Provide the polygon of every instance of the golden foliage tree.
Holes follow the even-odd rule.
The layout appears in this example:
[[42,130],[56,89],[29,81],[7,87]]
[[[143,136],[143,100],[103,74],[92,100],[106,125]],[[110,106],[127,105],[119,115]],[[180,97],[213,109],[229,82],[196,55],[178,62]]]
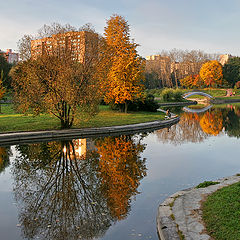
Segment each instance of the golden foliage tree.
[[180,79],[180,82],[181,86],[185,87],[186,88],[195,88],[193,87],[199,88],[204,86],[204,82],[203,81],[198,74],[194,75],[190,75],[182,79]]
[[98,110],[99,96],[98,78],[97,75],[96,66],[99,62],[96,52],[97,44],[90,43],[88,54],[83,63],[77,61],[72,58],[72,52],[67,52],[60,55],[62,56],[44,54],[35,60],[31,59],[20,63],[12,70],[13,85],[15,96],[15,102],[18,108],[18,110],[24,113],[31,109],[36,115],[42,112],[47,112],[58,118],[61,122],[61,128],[70,128],[76,120],[85,118],[95,114]]
[[200,76],[203,80],[205,84],[206,85],[210,87],[216,86],[217,85],[221,85],[222,83],[223,75],[222,70],[222,66],[218,61],[214,60],[210,61],[209,61],[202,65],[201,69],[200,70]]
[[122,136],[118,137],[107,137],[103,139],[98,140],[96,144],[97,149],[100,156],[99,163],[99,168],[100,176],[102,180],[102,186],[103,192],[107,200],[107,203],[111,213],[112,217],[119,219],[123,219],[127,215],[129,207],[130,200],[132,196],[137,194],[137,187],[139,186],[139,182],[146,174],[145,159],[140,159],[140,153],[144,150],[144,146],[139,142],[136,143],[131,136]]
[[130,40],[129,26],[126,20],[121,16],[117,15],[113,15],[107,22],[107,26],[105,28],[105,34],[104,32],[106,43],[104,52],[105,54],[105,63],[108,67],[107,77],[103,83],[103,87],[105,91],[105,101],[108,103],[112,102],[118,104],[125,104],[125,112],[127,112],[128,101],[133,101],[143,97],[143,85],[141,82],[144,78],[144,67],[145,65],[143,60],[138,54],[136,50],[137,44]]

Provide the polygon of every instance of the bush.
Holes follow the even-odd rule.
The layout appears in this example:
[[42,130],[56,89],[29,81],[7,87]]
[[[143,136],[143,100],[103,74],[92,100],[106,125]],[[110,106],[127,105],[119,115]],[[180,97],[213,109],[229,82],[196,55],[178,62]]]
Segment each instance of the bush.
[[163,101],[169,102],[170,101],[176,101],[178,102],[183,100],[182,95],[183,94],[181,90],[180,89],[176,89],[176,90],[170,88],[170,89],[167,88],[162,91],[162,96],[161,94]]
[[[158,103],[154,101],[154,95],[150,94],[149,94],[145,97],[147,98],[143,101],[138,100],[138,101],[133,102],[129,102],[128,105],[128,110],[131,111],[141,111],[156,112],[159,107]],[[124,104],[110,104],[111,109],[114,110],[119,110],[124,111]]]
[[183,99],[182,96],[183,93],[182,92],[180,89],[176,89],[173,94],[173,97],[175,101],[181,101]]
[[173,94],[174,96],[173,91],[173,89],[167,89],[167,88],[163,90],[161,96],[162,94],[162,99],[165,101],[169,101],[173,100]]

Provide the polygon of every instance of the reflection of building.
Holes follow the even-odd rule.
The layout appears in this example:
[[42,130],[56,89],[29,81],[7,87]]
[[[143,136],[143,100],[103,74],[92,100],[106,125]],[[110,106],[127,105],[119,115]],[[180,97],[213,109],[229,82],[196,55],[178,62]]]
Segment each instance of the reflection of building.
[[86,155],[87,145],[87,139],[76,139],[78,140],[73,140],[74,147],[76,156],[76,158],[78,158]]
[[33,59],[36,59],[37,57],[47,53],[48,54],[53,54],[59,56],[60,54],[60,56],[66,53],[68,50],[71,54],[72,59],[77,61],[80,62],[84,62],[84,57],[87,55],[89,48],[86,48],[87,41],[92,41],[97,38],[97,34],[85,31],[81,31],[79,32],[70,32],[55,34],[51,36],[53,37],[48,37],[31,41],[31,55]]
[[[73,142],[75,154],[76,158],[86,157],[86,154],[87,150],[91,150],[90,151],[95,149],[94,141],[93,141],[90,139],[77,139],[72,141]],[[71,155],[73,152],[71,148],[71,150]]]
[[17,63],[19,60],[19,54],[17,53],[15,53],[11,50],[13,49],[7,49],[7,51],[5,52],[0,50],[0,54],[2,54],[4,56],[8,63],[13,64],[13,63]]

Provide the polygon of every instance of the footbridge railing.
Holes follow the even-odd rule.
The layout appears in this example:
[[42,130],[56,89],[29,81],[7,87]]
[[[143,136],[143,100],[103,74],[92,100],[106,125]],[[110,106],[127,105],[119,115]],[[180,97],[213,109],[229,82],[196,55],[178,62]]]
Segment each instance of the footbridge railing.
[[188,107],[184,107],[183,110],[184,112],[193,113],[200,113],[205,112],[211,108],[212,108],[213,105],[208,105],[208,106],[198,109],[193,109]]
[[184,100],[185,99],[191,96],[195,95],[199,95],[204,96],[211,99],[214,97],[212,96],[211,95],[204,92],[197,91],[195,92],[188,92],[184,94],[183,95]]

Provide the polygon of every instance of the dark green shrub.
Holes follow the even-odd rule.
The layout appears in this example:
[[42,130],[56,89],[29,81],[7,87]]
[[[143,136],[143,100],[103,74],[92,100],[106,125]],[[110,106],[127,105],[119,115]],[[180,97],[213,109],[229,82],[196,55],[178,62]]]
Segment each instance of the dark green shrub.
[[183,93],[182,92],[180,89],[176,89],[175,91],[174,89],[173,95],[173,99],[176,101],[181,101],[183,99],[182,96]]
[[[156,112],[159,107],[158,103],[154,101],[154,95],[150,94],[149,94],[145,97],[147,98],[143,101],[137,100],[139,101],[129,102],[128,105],[128,110],[131,111],[141,111]],[[110,104],[111,109],[114,110],[119,110],[123,111],[124,109],[124,104]]]
[[167,88],[163,90],[161,95],[163,100],[166,101],[172,101],[173,99],[173,89],[167,89]]

